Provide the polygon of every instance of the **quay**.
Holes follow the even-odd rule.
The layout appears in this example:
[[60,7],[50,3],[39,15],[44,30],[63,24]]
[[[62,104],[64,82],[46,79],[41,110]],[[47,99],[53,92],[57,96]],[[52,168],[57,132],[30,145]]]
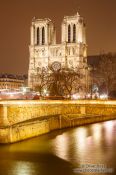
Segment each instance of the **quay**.
[[8,101],[1,101],[0,104],[0,143],[6,144],[7,143],[12,143],[23,140],[43,134],[48,133],[53,130],[65,128],[78,126],[93,123],[109,120],[116,119],[116,101],[110,100],[14,100]]

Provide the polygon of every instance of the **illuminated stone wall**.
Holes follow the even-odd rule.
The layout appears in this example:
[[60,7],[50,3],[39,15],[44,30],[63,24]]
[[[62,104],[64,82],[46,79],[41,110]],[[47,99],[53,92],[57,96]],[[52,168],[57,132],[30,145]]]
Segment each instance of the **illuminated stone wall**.
[[47,101],[47,104],[46,101],[41,101],[43,102],[38,101],[38,103],[31,103],[31,101],[27,101],[22,104],[21,103],[20,104],[21,100],[18,104],[15,100],[16,104],[11,105],[10,102],[9,102],[2,107],[1,105],[0,110],[1,108],[0,116],[1,120],[0,121],[0,126],[16,124],[17,123],[22,122],[26,120],[37,118],[43,116],[47,116],[61,114],[76,113],[80,113],[80,107],[75,105],[76,104],[70,104],[70,108],[69,105],[69,103],[65,103],[58,101],[59,102],[51,101]]
[[59,129],[59,118],[58,116],[56,117],[52,117],[44,119],[44,118],[40,120],[37,120],[39,119],[33,121],[33,120],[22,123],[19,123],[9,127],[6,127],[0,128],[0,143],[12,143],[18,141],[27,139],[33,137],[50,132],[51,131],[57,129]]
[[48,100],[42,101],[26,101],[22,100],[24,101],[4,101],[0,103],[0,143],[5,143],[18,141],[22,140],[42,134],[49,132],[52,130],[76,126],[84,124],[91,123],[108,120],[116,118],[116,101],[98,101],[93,100],[87,101],[89,100],[69,101],[56,101],[52,100],[46,101]]

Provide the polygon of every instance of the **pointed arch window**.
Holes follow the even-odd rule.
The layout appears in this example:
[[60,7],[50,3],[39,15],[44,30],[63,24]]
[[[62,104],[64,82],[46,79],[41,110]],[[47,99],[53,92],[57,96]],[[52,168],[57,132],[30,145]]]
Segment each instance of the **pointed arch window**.
[[71,41],[71,27],[69,23],[68,28],[68,43],[72,42]]
[[40,41],[40,37],[39,26],[37,29],[37,45],[39,45]]
[[76,40],[76,25],[74,23],[73,28],[73,41],[75,44]]
[[45,43],[45,30],[43,26],[42,31],[42,45],[46,44]]

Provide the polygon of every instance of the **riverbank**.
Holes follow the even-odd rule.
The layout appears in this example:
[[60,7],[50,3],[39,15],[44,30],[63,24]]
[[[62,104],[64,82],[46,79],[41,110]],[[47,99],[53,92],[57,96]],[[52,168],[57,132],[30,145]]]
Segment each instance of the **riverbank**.
[[89,100],[69,101],[57,100],[53,101],[49,100],[43,101],[17,101],[13,100],[15,101],[4,101],[0,103],[0,143],[11,143],[27,139],[36,136],[47,133],[54,130],[59,129],[70,127],[78,126],[86,124],[98,122],[115,119],[116,117],[116,101],[107,101]]

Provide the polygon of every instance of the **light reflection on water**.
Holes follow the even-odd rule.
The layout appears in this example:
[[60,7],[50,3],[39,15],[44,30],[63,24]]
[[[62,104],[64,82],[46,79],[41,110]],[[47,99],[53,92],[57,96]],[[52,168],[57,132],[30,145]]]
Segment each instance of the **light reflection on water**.
[[61,134],[63,135],[58,135],[52,143],[52,145],[55,145],[55,154],[64,159],[68,160],[68,153],[67,155],[68,151],[69,143],[69,139],[67,134]]
[[36,172],[33,166],[33,163],[29,162],[17,161],[18,162],[14,162],[12,169],[15,174],[16,175],[26,175],[29,174],[27,175],[36,174]]
[[[70,129],[55,131],[51,133],[31,139],[21,142],[9,145],[4,146],[0,145],[0,175],[71,175],[75,174],[73,169],[77,168],[81,164],[89,164],[87,163],[96,164],[103,164],[111,168],[116,168],[116,150],[115,152],[116,146],[116,120],[112,120],[114,121],[110,121],[78,127]],[[89,173],[83,173],[83,175],[89,175]]]

